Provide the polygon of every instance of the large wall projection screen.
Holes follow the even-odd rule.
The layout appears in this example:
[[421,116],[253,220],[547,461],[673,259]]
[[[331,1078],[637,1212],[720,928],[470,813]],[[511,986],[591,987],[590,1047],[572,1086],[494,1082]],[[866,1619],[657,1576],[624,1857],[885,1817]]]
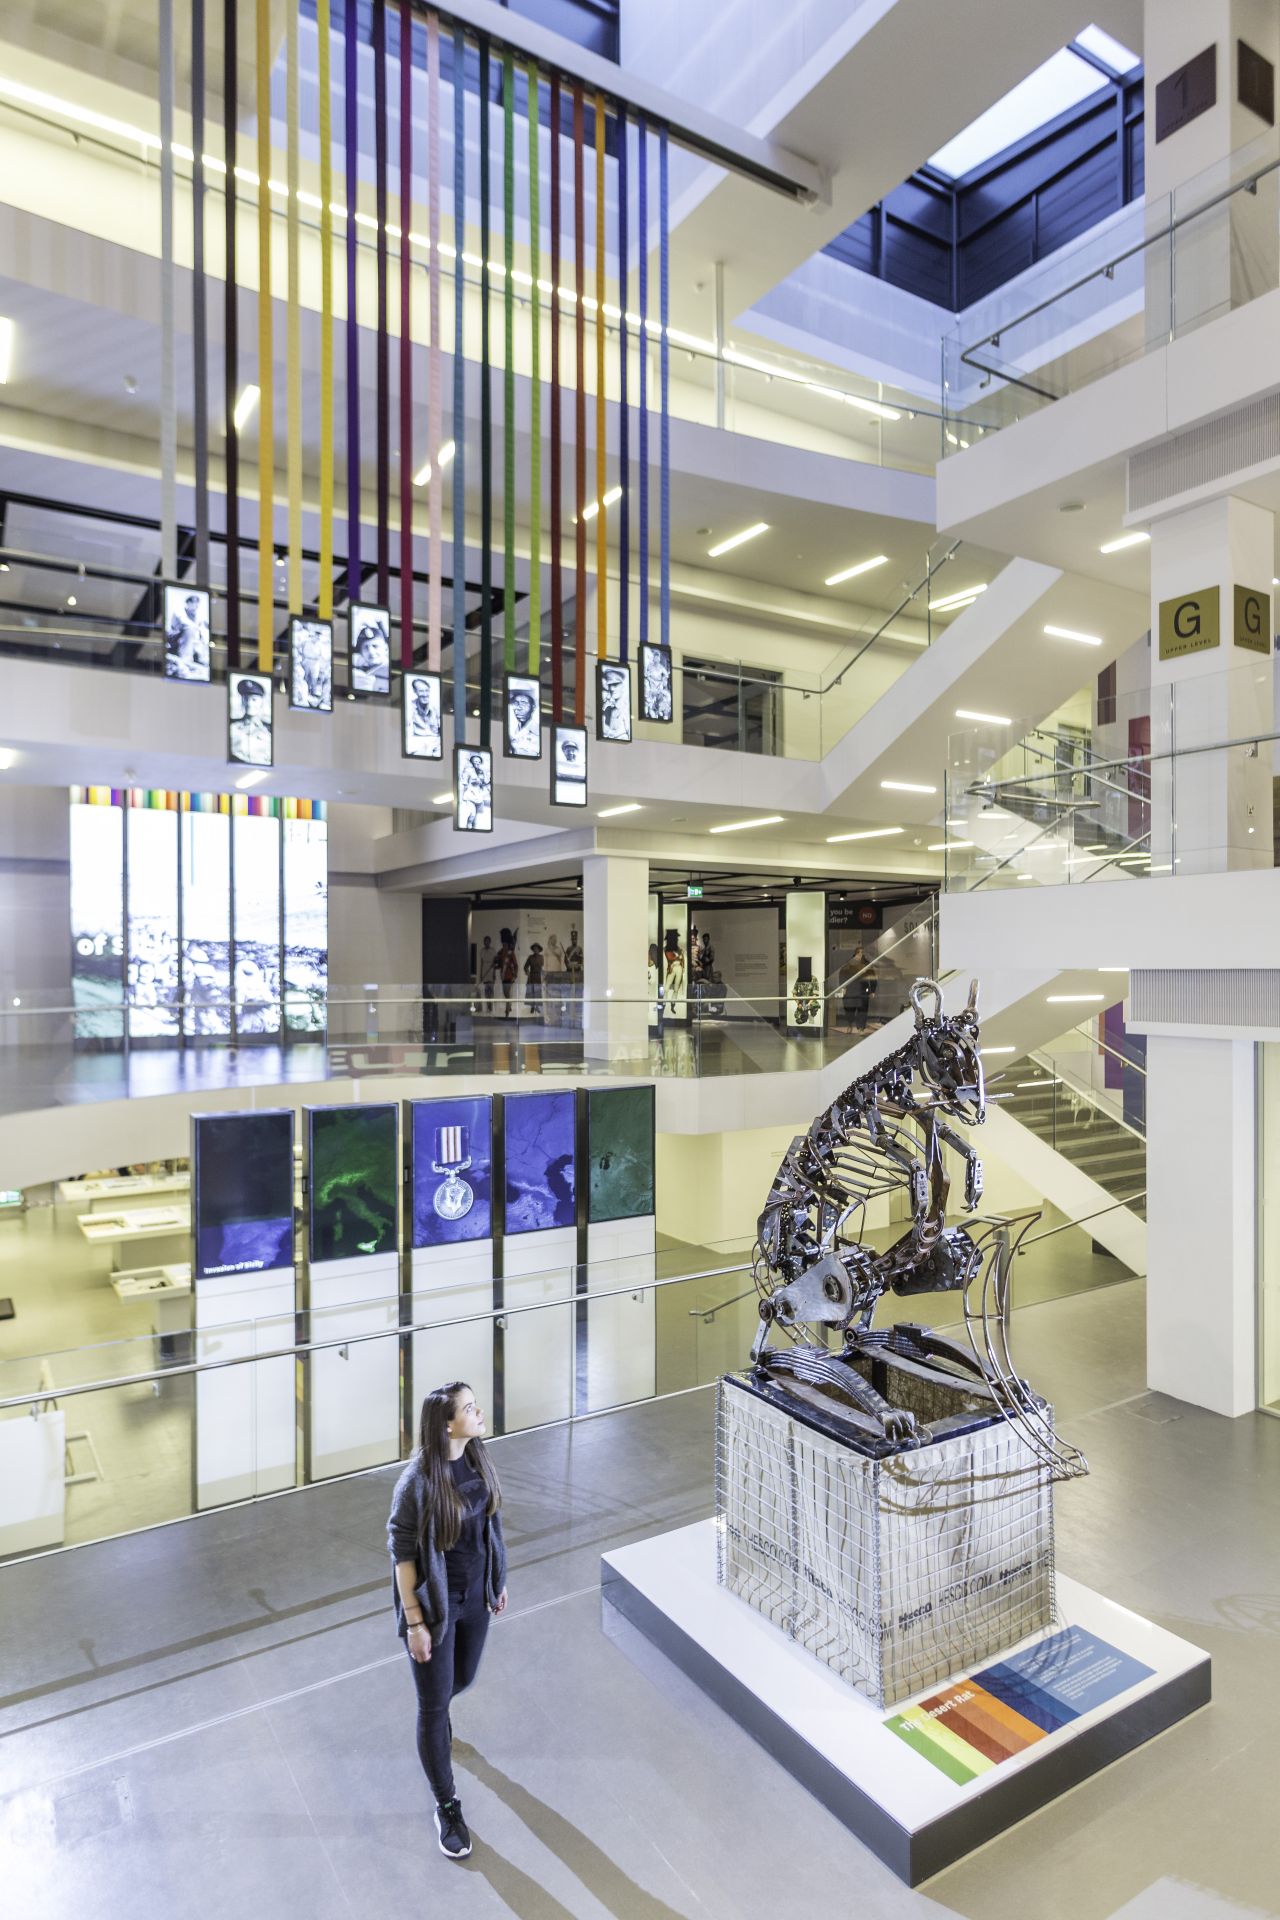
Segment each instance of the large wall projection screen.
[[179,1031],[178,813],[166,807],[134,806],[126,812],[128,891],[128,987],[130,1031],[132,1039],[175,1038]]
[[274,1035],[279,1031],[281,943],[280,910],[280,822],[272,816],[249,813],[233,815],[234,944],[234,992],[237,1032],[244,1036]]
[[283,822],[284,983],[286,1027],[293,1032],[319,1032],[325,1028],[328,971],[327,824],[322,820],[286,817]]
[[73,799],[69,807],[70,908],[72,943],[72,990],[75,1038],[85,1040],[120,1039],[123,1031],[124,933],[124,814],[118,805]]
[[231,1033],[231,911],[230,816],[220,811],[186,811],[180,817],[180,849],[182,884],[182,960],[185,1031],[191,1038],[222,1038]]

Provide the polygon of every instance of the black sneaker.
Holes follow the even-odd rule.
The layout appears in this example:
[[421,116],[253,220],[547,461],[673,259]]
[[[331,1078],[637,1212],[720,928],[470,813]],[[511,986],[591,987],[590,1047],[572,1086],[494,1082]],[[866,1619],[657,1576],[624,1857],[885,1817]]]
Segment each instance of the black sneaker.
[[463,1817],[460,1802],[457,1798],[437,1807],[434,1816],[438,1834],[440,1851],[452,1859],[465,1859],[472,1850],[470,1833]]

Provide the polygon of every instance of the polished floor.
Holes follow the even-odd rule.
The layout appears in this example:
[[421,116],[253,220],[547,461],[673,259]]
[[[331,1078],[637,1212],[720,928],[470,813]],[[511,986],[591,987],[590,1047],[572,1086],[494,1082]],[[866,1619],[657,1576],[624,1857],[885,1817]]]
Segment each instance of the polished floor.
[[912,1894],[901,1886],[755,1745],[639,1639],[602,1634],[597,1576],[600,1551],[703,1516],[711,1509],[711,1393],[702,1391],[580,1424],[495,1442],[512,1545],[511,1612],[495,1627],[477,1688],[456,1706],[460,1786],[477,1845],[465,1866],[440,1858],[412,1742],[412,1687],[391,1632],[382,1532],[391,1473],[370,1476],[0,1571],[0,1881],[4,1911],[56,1920],[251,1915],[293,1920],[414,1913],[542,1920],[808,1919],[815,1914],[996,1920],[1218,1920],[1280,1912],[1280,1842],[1273,1808],[1280,1761],[1280,1531],[1274,1523],[1280,1424],[1261,1415],[1230,1422],[1145,1392],[1141,1378],[1144,1285],[1135,1280],[1018,1313],[1019,1365],[1056,1400],[1061,1428],[1089,1452],[1092,1477],[1059,1491],[1057,1535],[1062,1568],[1211,1651],[1215,1703]]

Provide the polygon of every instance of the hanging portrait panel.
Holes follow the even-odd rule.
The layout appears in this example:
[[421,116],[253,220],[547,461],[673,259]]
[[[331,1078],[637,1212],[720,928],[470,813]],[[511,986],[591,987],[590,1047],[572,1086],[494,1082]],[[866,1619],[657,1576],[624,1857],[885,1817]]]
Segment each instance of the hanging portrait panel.
[[272,679],[266,674],[234,672],[229,676],[227,684],[228,712],[228,758],[232,763],[254,767],[270,768],[273,764]]
[[440,675],[428,672],[409,671],[402,674],[402,757],[437,761],[443,759],[442,686]]
[[331,713],[333,706],[333,627],[330,621],[295,618],[290,623],[289,670],[289,706],[291,710]]
[[454,783],[455,829],[467,832],[491,832],[493,828],[493,771],[492,754],[488,749],[472,746],[463,746],[454,748]]
[[574,726],[557,726],[552,729],[553,745],[551,804],[582,808],[587,805],[587,729]]
[[599,661],[596,670],[596,738],[601,741],[629,744],[632,739],[632,694],[630,668],[624,663]]
[[641,712],[643,720],[667,724],[672,722],[674,717],[673,662],[670,648],[642,643],[639,649],[639,662],[642,696]]
[[210,596],[207,591],[180,583],[165,585],[163,593],[163,624],[165,647],[165,678],[203,684],[210,682]]
[[387,696],[390,692],[390,650],[391,616],[389,608],[377,604],[352,602],[349,619],[349,671],[351,692],[367,696]]
[[541,707],[541,687],[537,677],[506,674],[504,678],[504,756],[513,758],[538,760],[542,754]]

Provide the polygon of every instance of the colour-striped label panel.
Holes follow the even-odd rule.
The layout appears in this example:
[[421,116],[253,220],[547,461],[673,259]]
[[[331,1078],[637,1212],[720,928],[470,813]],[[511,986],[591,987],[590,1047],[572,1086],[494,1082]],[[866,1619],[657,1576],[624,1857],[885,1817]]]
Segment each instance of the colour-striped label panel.
[[884,1726],[957,1784],[966,1784],[1149,1677],[1153,1670],[1077,1626],[1069,1626],[1031,1647],[972,1676],[965,1677],[886,1720]]

